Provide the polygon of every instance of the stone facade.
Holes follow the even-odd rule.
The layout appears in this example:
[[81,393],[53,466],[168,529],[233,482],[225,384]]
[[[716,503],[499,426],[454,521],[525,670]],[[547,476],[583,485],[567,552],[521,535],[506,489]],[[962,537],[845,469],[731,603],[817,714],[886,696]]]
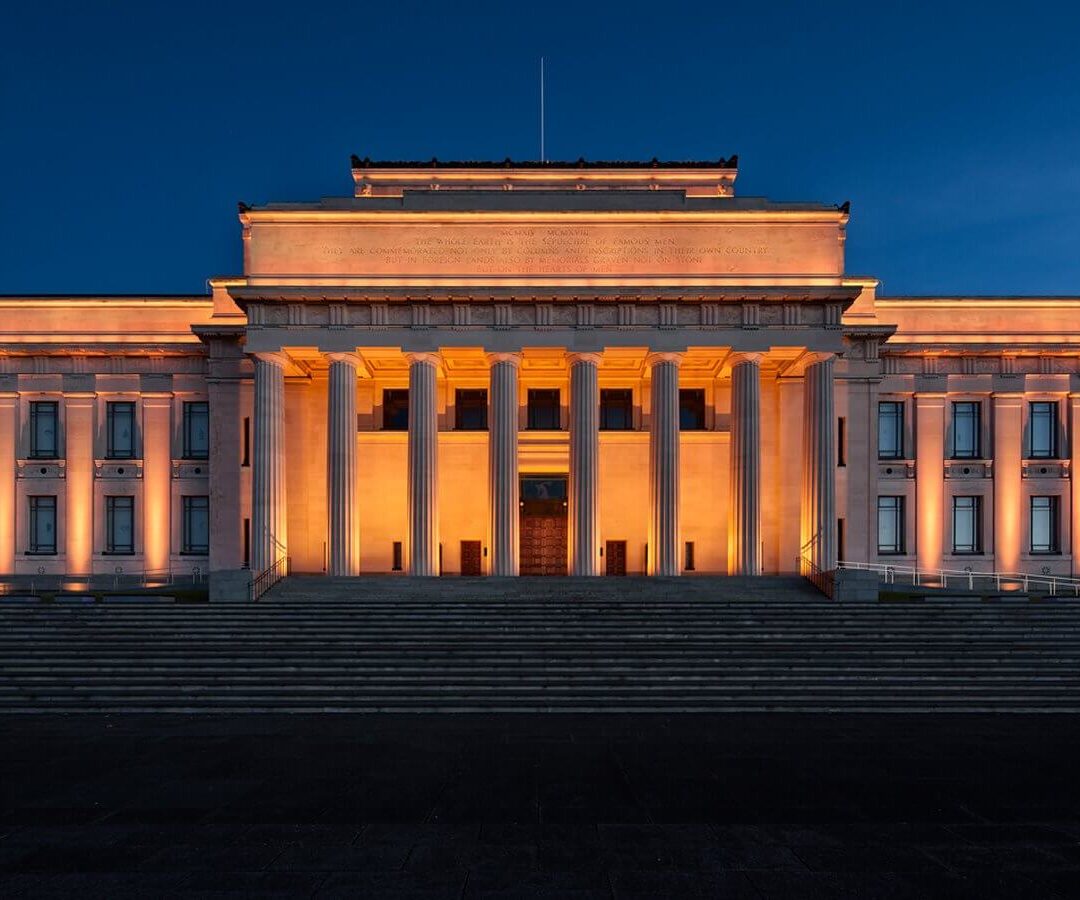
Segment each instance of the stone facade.
[[835,568],[837,559],[939,568],[1076,575],[1080,570],[1080,495],[1074,475],[1080,443],[1080,297],[877,297],[875,280],[844,271],[847,207],[736,198],[734,163],[624,166],[375,164],[354,159],[355,197],[240,209],[245,273],[212,280],[206,297],[2,297],[0,324],[0,575],[227,572],[263,569],[285,556],[301,572],[516,575],[554,551],[570,574],[766,573]]

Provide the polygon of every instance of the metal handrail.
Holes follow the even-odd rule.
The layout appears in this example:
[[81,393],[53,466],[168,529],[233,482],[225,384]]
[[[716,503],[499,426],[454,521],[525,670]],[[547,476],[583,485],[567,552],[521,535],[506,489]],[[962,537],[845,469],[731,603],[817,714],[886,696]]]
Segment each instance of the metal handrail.
[[796,560],[796,564],[801,574],[823,594],[832,600],[835,596],[835,584],[834,573],[821,570],[810,558],[801,554]]
[[1004,572],[977,572],[970,570],[932,569],[898,564],[840,561],[837,568],[879,572],[885,584],[895,584],[900,575],[906,582],[909,578],[913,587],[936,581],[944,588],[948,588],[950,578],[961,583],[966,582],[969,590],[974,590],[975,579],[993,580],[996,590],[1002,590],[1002,585],[1018,585],[1025,591],[1041,587],[1047,588],[1050,594],[1056,596],[1061,588],[1080,598],[1080,579],[1052,575]]
[[256,575],[249,584],[249,593],[251,601],[257,601],[271,589],[288,575],[290,567],[290,558],[286,556],[279,556],[276,561]]

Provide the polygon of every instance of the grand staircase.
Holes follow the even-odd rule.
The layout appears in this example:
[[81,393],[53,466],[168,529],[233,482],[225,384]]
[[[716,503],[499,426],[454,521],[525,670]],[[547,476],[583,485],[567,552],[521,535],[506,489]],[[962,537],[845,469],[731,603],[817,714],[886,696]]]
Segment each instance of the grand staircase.
[[403,578],[339,579],[290,577],[255,604],[202,604],[108,598],[100,603],[0,599],[0,712],[228,712],[283,711],[397,712],[956,711],[1080,711],[1080,601],[961,597],[841,605],[826,599],[800,578],[572,579],[443,579],[419,582]]

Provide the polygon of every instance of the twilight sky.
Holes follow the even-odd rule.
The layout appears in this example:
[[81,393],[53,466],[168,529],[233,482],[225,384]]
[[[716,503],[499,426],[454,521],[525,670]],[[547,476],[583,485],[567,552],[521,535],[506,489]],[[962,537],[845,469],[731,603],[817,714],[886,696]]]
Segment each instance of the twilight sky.
[[538,157],[538,57],[547,56],[547,156],[572,159],[712,159],[739,153],[738,194],[853,203],[847,248],[849,273],[879,276],[884,294],[1080,294],[1080,16],[1076,3],[933,2],[724,3],[546,2],[542,3],[290,2],[51,2],[6,3],[0,21],[0,293],[202,293],[206,276],[240,271],[237,201],[301,200],[350,193],[349,154],[393,159]]

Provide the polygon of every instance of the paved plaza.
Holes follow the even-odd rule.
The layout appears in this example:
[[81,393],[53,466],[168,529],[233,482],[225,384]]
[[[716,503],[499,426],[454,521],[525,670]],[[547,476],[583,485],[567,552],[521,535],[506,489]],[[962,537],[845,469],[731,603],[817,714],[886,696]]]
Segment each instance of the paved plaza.
[[309,896],[322,897],[794,898],[845,897],[1054,898],[1080,893],[1080,779],[1076,779],[1080,720],[1070,716],[755,715],[221,716],[6,716],[0,719],[0,895],[7,897]]

